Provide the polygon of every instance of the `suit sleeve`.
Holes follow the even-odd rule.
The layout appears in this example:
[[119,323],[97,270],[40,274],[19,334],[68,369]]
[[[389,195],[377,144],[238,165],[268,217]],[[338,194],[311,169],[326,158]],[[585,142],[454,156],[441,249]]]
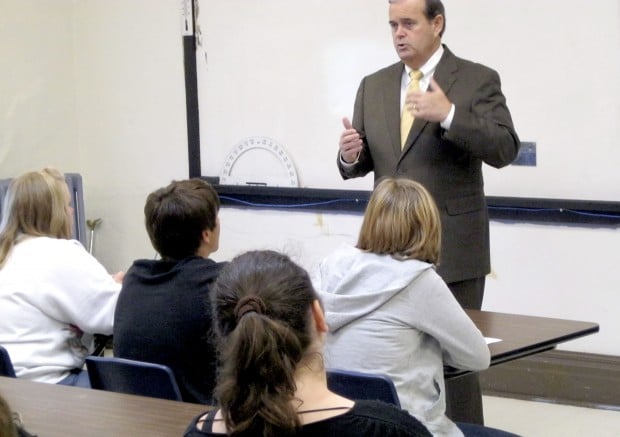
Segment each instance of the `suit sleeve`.
[[353,127],[358,131],[364,142],[363,147],[357,162],[351,165],[347,165],[343,163],[340,157],[340,153],[338,153],[337,162],[338,168],[343,179],[347,179],[364,176],[374,169],[372,157],[369,152],[368,146],[365,135],[364,121],[364,89],[366,79],[363,79],[357,91],[354,107],[354,111],[352,123]]
[[455,112],[453,121],[449,130],[445,132],[444,138],[482,160],[493,167],[500,168],[510,164],[516,157],[520,146],[520,142],[513,126],[511,116],[506,104],[506,100],[501,90],[501,83],[498,73],[485,67],[479,72],[477,81],[474,86],[470,107],[463,104],[455,103]]

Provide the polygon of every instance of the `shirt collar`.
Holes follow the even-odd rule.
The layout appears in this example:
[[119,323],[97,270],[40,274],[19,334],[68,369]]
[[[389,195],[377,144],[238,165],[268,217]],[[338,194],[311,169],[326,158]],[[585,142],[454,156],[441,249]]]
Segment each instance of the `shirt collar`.
[[[436,68],[444,52],[443,44],[442,46],[441,43],[439,47],[428,60],[419,70],[423,73],[423,77],[425,78],[433,75]],[[405,76],[409,78],[409,73],[413,70],[405,64]]]

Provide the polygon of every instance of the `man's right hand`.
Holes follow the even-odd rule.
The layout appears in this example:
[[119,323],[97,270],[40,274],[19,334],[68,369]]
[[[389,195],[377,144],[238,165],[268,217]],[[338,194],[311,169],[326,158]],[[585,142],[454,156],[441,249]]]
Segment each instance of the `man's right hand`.
[[350,121],[346,116],[342,120],[345,130],[341,133],[339,144],[340,154],[343,161],[347,163],[354,163],[359,158],[363,145],[362,139],[358,132],[354,129]]

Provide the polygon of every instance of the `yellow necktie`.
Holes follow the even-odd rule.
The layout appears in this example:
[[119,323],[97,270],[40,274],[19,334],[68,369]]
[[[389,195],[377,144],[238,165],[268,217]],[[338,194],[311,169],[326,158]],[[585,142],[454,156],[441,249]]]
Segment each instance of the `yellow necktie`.
[[[404,106],[403,106],[401,118],[401,150],[404,146],[412,126],[414,119],[413,114]],[[420,91],[420,80],[423,76],[422,72],[418,70],[413,70],[409,72],[410,80],[407,90],[407,94],[413,91]]]

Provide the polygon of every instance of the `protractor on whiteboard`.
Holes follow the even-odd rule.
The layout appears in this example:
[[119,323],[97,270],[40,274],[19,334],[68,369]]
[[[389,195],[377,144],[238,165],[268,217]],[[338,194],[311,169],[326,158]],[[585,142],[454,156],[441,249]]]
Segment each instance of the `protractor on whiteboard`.
[[261,136],[252,136],[239,141],[233,148],[227,157],[220,176],[220,183],[229,185],[298,187],[298,178],[294,163],[282,145],[272,138]]

